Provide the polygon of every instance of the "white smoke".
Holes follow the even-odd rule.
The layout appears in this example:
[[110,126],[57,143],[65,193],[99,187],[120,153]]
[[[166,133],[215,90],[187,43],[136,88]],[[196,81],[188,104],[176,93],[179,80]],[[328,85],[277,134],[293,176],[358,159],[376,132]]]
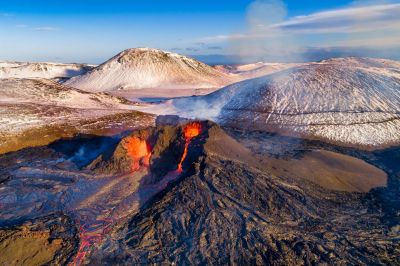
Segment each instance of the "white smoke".
[[249,5],[246,12],[246,31],[236,36],[244,36],[244,38],[233,38],[229,46],[232,53],[240,56],[244,59],[250,57],[263,59],[268,58],[272,60],[275,60],[291,62],[300,60],[302,58],[297,58],[296,54],[299,54],[299,45],[295,35],[285,33],[281,28],[273,26],[283,22],[284,22],[287,16],[287,8],[284,2],[280,0],[256,0]]
[[223,100],[219,101],[216,99],[211,100],[210,98],[198,97],[194,98],[184,98],[173,100],[173,104],[178,111],[176,114],[182,117],[187,118],[193,119],[208,120],[217,121],[219,114],[225,103]]

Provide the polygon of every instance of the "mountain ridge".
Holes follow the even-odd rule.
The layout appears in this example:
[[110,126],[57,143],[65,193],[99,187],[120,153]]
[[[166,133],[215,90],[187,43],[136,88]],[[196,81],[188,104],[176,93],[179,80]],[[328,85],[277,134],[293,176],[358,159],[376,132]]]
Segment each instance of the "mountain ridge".
[[0,79],[9,78],[32,78],[61,79],[61,80],[70,78],[74,76],[83,74],[95,67],[96,66],[88,64],[72,63],[64,63],[42,62],[24,62],[4,61],[0,61]]

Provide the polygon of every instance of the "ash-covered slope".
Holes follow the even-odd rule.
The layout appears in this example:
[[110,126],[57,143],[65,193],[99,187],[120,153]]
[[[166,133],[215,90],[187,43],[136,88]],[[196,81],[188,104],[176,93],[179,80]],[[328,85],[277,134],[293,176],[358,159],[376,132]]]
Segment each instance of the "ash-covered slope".
[[204,111],[203,116],[211,114],[222,122],[236,127],[274,131],[279,133],[307,138],[315,138],[330,142],[348,145],[375,148],[400,142],[400,84],[399,63],[385,60],[348,58],[330,60],[296,67],[263,77],[249,80],[234,84],[206,96],[175,100],[174,104],[178,109],[186,111],[192,116],[196,116],[196,112]]
[[94,65],[80,64],[72,64],[52,63],[44,62],[40,63],[24,62],[0,62],[0,78],[35,78],[58,79],[62,79],[69,78],[74,76],[81,75],[94,68]]
[[115,56],[93,70],[84,75],[73,78],[65,83],[71,86],[88,91],[110,91],[122,89],[137,89],[160,88],[177,89],[186,88],[218,88],[233,82],[232,78],[225,74],[205,64],[182,55],[149,48],[137,48],[126,50]]
[[63,85],[53,81],[44,79],[0,79],[0,103],[32,103],[44,105],[63,106],[67,107],[88,109],[91,108],[110,108],[129,109],[129,103],[127,100],[106,94],[102,93],[91,93]]

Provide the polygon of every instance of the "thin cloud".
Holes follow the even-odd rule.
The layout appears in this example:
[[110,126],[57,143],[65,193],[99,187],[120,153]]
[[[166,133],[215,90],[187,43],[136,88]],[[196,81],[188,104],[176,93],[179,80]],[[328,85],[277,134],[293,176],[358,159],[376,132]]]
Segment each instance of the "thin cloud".
[[204,48],[208,45],[204,42],[199,42],[195,43],[195,45],[200,47],[203,48]]
[[197,52],[201,50],[199,48],[189,47],[184,50],[191,52]]
[[293,32],[297,33],[302,32],[311,33],[315,32],[324,33],[338,32],[345,33],[368,31],[373,29],[398,27],[400,23],[400,4],[387,4],[385,5],[380,5],[360,7],[356,7],[320,12],[305,16],[298,16],[284,22],[270,26],[271,27]]
[[396,35],[392,36],[381,36],[383,37],[375,36],[368,36],[364,38],[360,38],[342,41],[338,41],[333,43],[335,45],[341,47],[364,47],[373,46],[381,48],[390,48],[394,47],[399,46],[400,42],[400,35],[396,36]]
[[[257,24],[257,28],[256,32],[246,33],[241,33],[229,35],[220,35],[202,38],[203,41],[215,42],[229,40],[253,39],[266,38],[270,38],[275,37],[270,33],[274,30],[278,30],[282,33],[299,34],[344,33],[362,33],[380,30],[390,30],[399,32],[400,26],[400,4],[383,4],[381,5],[373,5],[358,7],[351,7],[347,8],[314,13],[309,15],[294,17],[282,22],[269,25]],[[269,34],[264,34],[265,31]]]
[[17,28],[26,28],[29,26],[25,24],[18,24],[14,26]]
[[33,30],[43,32],[48,32],[57,31],[58,29],[58,28],[47,26],[45,27],[38,27]]
[[222,47],[220,46],[210,46],[206,48],[209,50],[222,50]]
[[[222,35],[210,36],[202,38],[203,41],[207,42],[211,42],[216,41],[216,42],[220,41],[231,40],[238,40],[245,39],[251,37],[256,37],[256,36],[248,34],[232,34],[230,35]],[[260,36],[258,37],[264,37],[264,35]]]

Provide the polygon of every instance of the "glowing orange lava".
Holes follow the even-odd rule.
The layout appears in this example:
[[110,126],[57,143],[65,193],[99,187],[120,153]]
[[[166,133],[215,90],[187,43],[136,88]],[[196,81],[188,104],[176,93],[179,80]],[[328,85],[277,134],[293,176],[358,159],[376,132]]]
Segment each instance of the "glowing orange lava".
[[191,139],[199,135],[201,131],[201,124],[198,122],[192,122],[188,124],[184,127],[184,129],[185,145],[183,154],[180,161],[178,165],[177,171],[180,172],[182,172],[183,171],[182,166],[183,162],[185,159],[187,155],[188,149]]
[[131,158],[133,163],[132,164],[132,171],[136,171],[139,170],[140,166],[149,166],[149,163],[151,155],[151,149],[150,145],[147,144],[146,140],[144,140],[138,137],[134,136],[135,137],[130,137],[126,139],[125,147],[127,150],[128,154]]
[[82,265],[87,254],[92,246],[97,243],[100,243],[104,238],[110,231],[112,222],[110,219],[105,219],[103,220],[97,220],[93,225],[85,226],[79,226],[79,231],[80,245],[77,253],[72,263],[69,264],[69,266],[78,266]]
[[197,122],[192,122],[188,124],[187,124],[184,129],[184,135],[186,140],[192,140],[190,139],[199,135],[201,131],[201,124]]

